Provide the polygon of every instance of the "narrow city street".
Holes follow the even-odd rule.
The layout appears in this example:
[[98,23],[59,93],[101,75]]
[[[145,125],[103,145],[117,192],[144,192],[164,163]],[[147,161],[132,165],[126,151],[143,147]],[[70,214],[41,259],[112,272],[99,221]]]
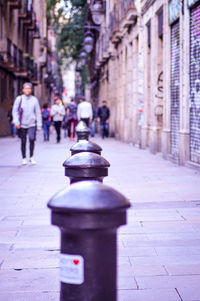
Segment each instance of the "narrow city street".
[[[91,139],[103,148],[102,156],[110,162],[109,176],[105,178],[104,183],[118,190],[130,199],[132,206],[128,211],[128,225],[119,229],[118,250],[118,301],[200,301],[200,280],[200,173],[194,169],[178,166],[163,159],[161,155],[153,155],[147,150],[142,150],[111,138],[102,140],[99,136]],[[55,144],[55,137],[51,137],[51,141],[43,143],[42,134],[38,135],[35,156],[38,165],[32,166],[21,166],[21,160],[18,138],[1,138],[0,143],[0,300],[5,301],[59,301],[59,251],[60,239],[59,230],[50,224],[50,211],[47,207],[47,202],[54,193],[68,185],[69,181],[64,175],[62,164],[66,158],[70,156],[69,148],[74,144],[63,138],[60,144]]]

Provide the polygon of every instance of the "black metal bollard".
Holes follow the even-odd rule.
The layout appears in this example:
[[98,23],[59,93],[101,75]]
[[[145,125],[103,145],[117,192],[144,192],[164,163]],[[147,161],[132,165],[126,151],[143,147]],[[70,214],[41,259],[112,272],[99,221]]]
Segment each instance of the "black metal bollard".
[[96,180],[102,182],[104,177],[108,175],[108,168],[110,165],[108,161],[106,159],[99,155],[94,153],[88,152],[81,152],[79,153],[74,155],[68,158],[63,164],[63,165],[65,169],[65,176],[69,177],[70,179],[70,184],[81,181],[90,180]]
[[77,141],[82,140],[87,140],[89,139],[90,131],[90,130],[85,123],[86,122],[81,121],[77,124],[76,129],[77,137]]
[[102,148],[98,145],[97,144],[87,140],[80,140],[72,146],[70,150],[71,151],[71,155],[72,155],[82,152],[90,152],[95,153],[99,155],[101,155]]
[[52,211],[51,216],[52,224],[58,226],[61,231],[60,277],[61,284],[60,301],[117,301],[116,282],[117,263],[116,246],[117,228],[121,225],[126,225],[126,209],[130,207],[129,201],[121,194],[115,190],[95,181],[86,181],[73,184],[68,188],[58,193],[49,201],[48,206]]

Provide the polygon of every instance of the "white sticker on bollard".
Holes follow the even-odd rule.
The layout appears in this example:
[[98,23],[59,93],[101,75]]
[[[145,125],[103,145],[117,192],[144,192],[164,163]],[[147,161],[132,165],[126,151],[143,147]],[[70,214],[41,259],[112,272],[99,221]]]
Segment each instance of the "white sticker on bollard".
[[80,255],[64,254],[60,254],[60,278],[61,282],[71,284],[82,284],[84,281],[84,258]]

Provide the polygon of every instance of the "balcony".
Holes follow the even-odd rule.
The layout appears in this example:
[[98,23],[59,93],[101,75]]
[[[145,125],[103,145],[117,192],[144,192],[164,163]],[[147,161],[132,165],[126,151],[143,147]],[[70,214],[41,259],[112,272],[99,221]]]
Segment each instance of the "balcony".
[[12,67],[13,63],[12,50],[12,42],[8,39],[2,39],[4,40],[0,40],[0,54],[2,58],[2,62],[3,66],[7,68]]
[[11,9],[20,9],[22,4],[22,0],[7,0],[7,2]]
[[119,43],[122,37],[130,26],[134,24],[137,18],[138,14],[135,5],[135,0],[128,0],[124,1],[120,1],[119,8],[115,5],[112,12],[110,14],[110,37],[112,41],[113,45]]
[[129,0],[121,2],[120,3],[120,13],[119,11],[120,17],[120,26],[123,32],[125,30],[132,25],[133,25],[137,18],[138,13],[137,12],[135,5],[135,0]]
[[29,9],[28,4],[28,0],[22,0],[22,3],[21,8],[19,12],[19,16],[18,14],[19,19],[20,19],[24,20],[28,18]]
[[36,23],[35,31],[33,33],[33,39],[40,39],[40,34],[39,25],[40,24]]
[[110,26],[110,37],[113,43],[116,44],[121,40],[122,35],[120,29],[119,10],[118,12],[118,10],[116,5],[115,5],[113,10],[110,14],[110,21],[111,19]]
[[19,68],[21,72],[23,72],[25,67],[23,54],[22,50],[18,49],[18,53],[19,63]]
[[35,62],[33,66],[32,82],[34,85],[38,85],[39,84],[38,75],[38,70],[37,65]]
[[27,29],[30,31],[35,31],[36,29],[37,22],[36,15],[34,12],[31,12],[31,21],[28,25]]

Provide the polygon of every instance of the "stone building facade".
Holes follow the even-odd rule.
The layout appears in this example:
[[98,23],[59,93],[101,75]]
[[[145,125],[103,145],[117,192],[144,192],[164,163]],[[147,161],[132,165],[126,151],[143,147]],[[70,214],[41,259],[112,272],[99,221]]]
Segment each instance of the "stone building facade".
[[47,92],[48,88],[45,82],[45,75],[47,72],[47,35],[46,12],[46,1],[26,0],[0,0],[0,136],[8,135],[10,130],[7,118],[7,113],[11,106],[16,96],[21,93],[23,83],[29,80],[33,84],[35,96],[40,100],[41,104],[47,101]]
[[96,35],[95,51],[92,56],[94,71],[91,75],[91,96],[100,100],[106,99],[111,109],[111,115],[110,126],[111,134],[124,141],[137,145],[142,148],[148,148],[153,153],[162,152],[164,157],[180,164],[188,163],[199,166],[200,162],[200,2],[193,0],[184,1],[176,0],[141,0],[110,0],[105,3],[104,19]]

